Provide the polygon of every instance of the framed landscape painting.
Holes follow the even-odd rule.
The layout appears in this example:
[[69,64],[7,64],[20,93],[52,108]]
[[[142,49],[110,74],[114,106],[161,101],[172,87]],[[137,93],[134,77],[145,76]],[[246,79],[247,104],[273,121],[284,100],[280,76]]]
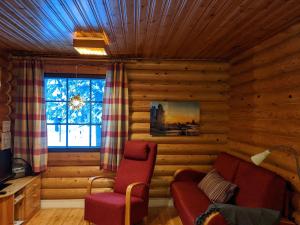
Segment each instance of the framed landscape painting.
[[156,101],[151,103],[150,110],[150,134],[153,136],[195,136],[199,135],[200,117],[200,107],[199,102],[193,101],[181,102],[177,102],[169,101],[171,102],[160,101]]

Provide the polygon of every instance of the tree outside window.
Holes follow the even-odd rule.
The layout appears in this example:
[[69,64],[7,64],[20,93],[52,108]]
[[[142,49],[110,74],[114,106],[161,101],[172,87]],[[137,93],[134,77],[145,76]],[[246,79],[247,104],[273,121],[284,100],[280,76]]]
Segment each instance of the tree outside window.
[[[102,105],[105,82],[103,78],[98,79],[92,78],[83,78],[59,77],[47,75],[45,79],[46,116],[47,118],[48,145],[49,149],[67,150],[78,149],[91,149],[95,148],[99,149],[101,145]],[[85,104],[79,109],[73,109],[69,106],[70,98],[79,94]]]

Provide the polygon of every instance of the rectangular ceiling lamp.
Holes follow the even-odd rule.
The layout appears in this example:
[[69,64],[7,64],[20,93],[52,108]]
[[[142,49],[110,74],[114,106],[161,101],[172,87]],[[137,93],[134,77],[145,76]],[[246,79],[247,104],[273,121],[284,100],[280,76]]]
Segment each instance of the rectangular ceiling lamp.
[[103,32],[92,32],[94,33],[88,32],[75,32],[74,35],[73,42],[73,46],[78,53],[79,51],[79,54],[86,55],[99,55],[103,56],[107,55],[105,48],[108,44],[108,40],[106,36]]

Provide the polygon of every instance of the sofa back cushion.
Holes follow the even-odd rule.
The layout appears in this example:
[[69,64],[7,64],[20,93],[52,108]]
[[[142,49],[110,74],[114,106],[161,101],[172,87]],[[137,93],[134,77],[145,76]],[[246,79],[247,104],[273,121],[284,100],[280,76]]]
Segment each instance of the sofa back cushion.
[[236,198],[236,204],[240,206],[247,207],[255,207],[268,208],[281,211],[283,210],[285,193],[286,189],[286,182],[280,177],[270,171],[264,169],[256,166],[245,161],[241,161],[235,178],[234,182],[239,188]]
[[239,164],[242,160],[239,159],[226,153],[222,152],[223,153],[220,153],[214,164],[214,167],[219,174],[226,180],[233,182],[234,179],[238,168]]

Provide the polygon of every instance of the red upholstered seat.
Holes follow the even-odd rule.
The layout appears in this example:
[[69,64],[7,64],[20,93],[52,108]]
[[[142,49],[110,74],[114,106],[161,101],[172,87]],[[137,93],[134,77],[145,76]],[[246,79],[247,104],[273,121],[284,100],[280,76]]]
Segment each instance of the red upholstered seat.
[[[98,225],[124,225],[125,215],[125,196],[128,185],[137,182],[142,182],[149,186],[151,181],[155,163],[157,151],[157,145],[153,143],[141,141],[129,141],[125,145],[124,156],[120,163],[116,176],[114,188],[114,192],[108,193],[99,193],[86,196],[85,201],[85,210],[84,219]],[[148,198],[149,188],[143,185],[144,186],[138,186],[133,189],[131,197],[131,210],[130,217],[131,225],[141,221],[148,213]]]
[[[99,225],[106,224],[124,224],[125,206],[125,194],[111,193],[101,193],[90,195],[86,197],[85,206],[85,218],[92,218],[88,221],[94,222]],[[143,199],[135,197],[131,198],[132,225],[142,220],[145,215],[147,215],[147,208],[145,204]]]

